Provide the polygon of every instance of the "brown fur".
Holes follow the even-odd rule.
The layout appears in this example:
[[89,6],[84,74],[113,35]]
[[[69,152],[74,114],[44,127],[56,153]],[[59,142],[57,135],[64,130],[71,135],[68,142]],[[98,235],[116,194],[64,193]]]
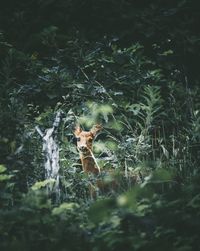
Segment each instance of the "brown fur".
[[96,125],[88,132],[89,131],[84,131],[79,127],[81,126],[77,126],[74,132],[75,137],[76,135],[77,141],[77,148],[79,152],[83,170],[84,172],[89,173],[99,174],[100,172],[100,171],[96,163],[95,162],[94,157],[92,153],[92,147],[93,141],[96,135],[102,128],[100,125]]
[[[94,125],[90,131],[83,131],[78,125],[75,129],[74,134],[77,139],[77,148],[79,152],[80,158],[82,165],[83,171],[87,173],[92,173],[96,175],[100,174],[100,169],[97,164],[94,157],[92,150],[93,141],[98,132],[102,130],[102,127],[99,125]],[[115,170],[111,169],[112,170],[106,170],[106,172],[96,179],[94,184],[91,183],[90,187],[89,188],[91,197],[93,198],[97,197],[98,191],[97,193],[98,189],[101,193],[106,193],[118,190],[120,186],[120,182],[123,182],[124,177],[125,179],[124,173],[119,172],[118,174]],[[135,177],[133,176],[132,175],[131,179],[134,184],[135,182]]]

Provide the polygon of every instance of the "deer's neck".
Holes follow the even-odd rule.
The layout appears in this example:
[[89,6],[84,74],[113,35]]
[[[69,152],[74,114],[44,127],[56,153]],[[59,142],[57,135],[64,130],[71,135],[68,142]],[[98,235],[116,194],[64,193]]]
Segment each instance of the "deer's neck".
[[91,153],[88,152],[87,154],[82,154],[81,152],[80,157],[83,169],[84,172],[88,173],[92,173],[97,174],[99,173],[99,169],[97,167],[95,163],[95,161]]

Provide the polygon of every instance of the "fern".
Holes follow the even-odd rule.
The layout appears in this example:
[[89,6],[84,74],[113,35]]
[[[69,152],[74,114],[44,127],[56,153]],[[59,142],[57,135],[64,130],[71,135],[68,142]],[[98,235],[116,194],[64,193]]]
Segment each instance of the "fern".
[[138,116],[140,118],[141,122],[138,122],[139,127],[144,130],[147,131],[154,126],[153,125],[153,124],[156,118],[160,117],[162,108],[162,100],[160,92],[160,87],[154,86],[145,86],[144,89],[142,96],[143,101],[139,103],[140,109]]

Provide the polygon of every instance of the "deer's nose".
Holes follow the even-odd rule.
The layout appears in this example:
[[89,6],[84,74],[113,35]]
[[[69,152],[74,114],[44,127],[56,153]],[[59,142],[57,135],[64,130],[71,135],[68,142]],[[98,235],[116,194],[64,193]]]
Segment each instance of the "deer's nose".
[[87,149],[87,147],[85,146],[80,146],[79,149],[81,151],[86,151]]

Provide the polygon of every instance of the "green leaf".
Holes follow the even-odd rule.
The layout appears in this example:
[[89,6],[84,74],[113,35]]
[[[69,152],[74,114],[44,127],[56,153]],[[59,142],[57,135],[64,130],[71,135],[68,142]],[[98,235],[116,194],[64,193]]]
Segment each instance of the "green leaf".
[[60,206],[53,209],[52,212],[53,215],[59,215],[65,213],[69,211],[75,211],[73,210],[77,208],[80,206],[76,203],[72,203],[74,202],[70,203],[64,203],[60,205]]
[[88,211],[88,217],[92,222],[96,224],[103,221],[107,220],[110,217],[113,210],[114,209],[116,208],[116,203],[114,199],[103,199],[105,200],[100,200],[96,202],[92,205]]
[[172,181],[173,174],[172,173],[170,170],[167,170],[163,168],[159,168],[155,170],[150,176],[146,177],[145,181],[142,185],[142,186],[146,186],[147,184],[154,183],[159,183],[168,182]]
[[174,53],[171,49],[166,51],[165,51],[159,55],[165,56],[172,55]]
[[200,194],[197,194],[197,195],[193,197],[193,199],[189,201],[188,206],[195,208],[200,208]]
[[4,165],[0,165],[0,173],[2,173],[6,171],[7,170],[5,166]]
[[13,175],[1,174],[0,177],[0,181],[9,180],[12,176]]
[[52,185],[56,182],[55,181],[54,179],[46,179],[46,180],[38,182],[37,182],[32,186],[32,190],[38,190],[47,186],[48,185]]

